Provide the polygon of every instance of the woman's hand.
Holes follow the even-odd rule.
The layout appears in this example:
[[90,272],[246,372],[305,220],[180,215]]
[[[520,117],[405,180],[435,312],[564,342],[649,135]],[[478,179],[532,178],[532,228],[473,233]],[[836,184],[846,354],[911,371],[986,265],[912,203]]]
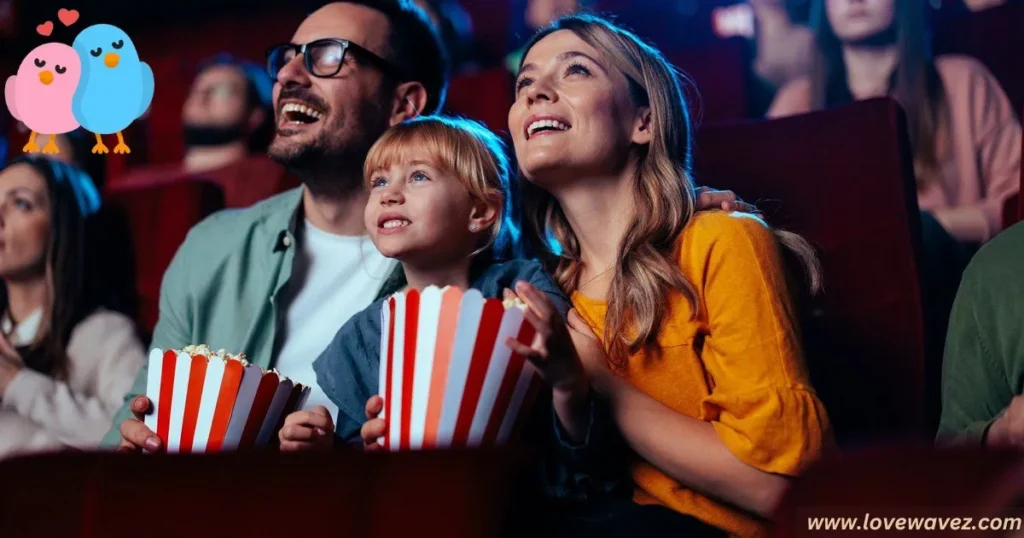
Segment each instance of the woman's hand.
[[591,383],[598,392],[607,395],[610,380],[616,375],[610,369],[607,355],[600,339],[596,336],[591,328],[575,309],[569,311],[568,320],[569,332],[581,362]]
[[24,366],[23,360],[14,347],[5,336],[0,335],[0,397],[2,397],[10,383]]
[[585,373],[567,328],[549,297],[524,280],[516,283],[516,294],[527,306],[523,316],[534,328],[536,332],[531,344],[527,346],[513,338],[508,338],[506,343],[515,352],[527,358],[538,370],[542,378],[555,392],[579,390],[586,385]]
[[364,448],[365,451],[379,451],[384,449],[379,443],[378,439],[385,436],[387,432],[387,424],[385,419],[377,417],[383,411],[384,402],[382,396],[376,395],[370,398],[366,404],[365,411],[367,420],[360,429],[360,434],[363,440]]
[[283,452],[316,451],[328,451],[333,447],[334,439],[334,422],[325,406],[317,406],[307,411],[296,411],[287,416],[283,426],[279,433],[280,449]]

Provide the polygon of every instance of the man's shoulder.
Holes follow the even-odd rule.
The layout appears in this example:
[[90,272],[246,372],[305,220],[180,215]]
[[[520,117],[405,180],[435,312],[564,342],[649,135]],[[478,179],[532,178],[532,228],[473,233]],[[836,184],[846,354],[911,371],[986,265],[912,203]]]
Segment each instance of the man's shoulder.
[[965,272],[964,280],[969,279],[977,285],[989,285],[1005,290],[1008,285],[1024,294],[1024,279],[1020,279],[1020,274],[1024,267],[1024,222],[1012,226],[996,236],[983,246],[972,259]]

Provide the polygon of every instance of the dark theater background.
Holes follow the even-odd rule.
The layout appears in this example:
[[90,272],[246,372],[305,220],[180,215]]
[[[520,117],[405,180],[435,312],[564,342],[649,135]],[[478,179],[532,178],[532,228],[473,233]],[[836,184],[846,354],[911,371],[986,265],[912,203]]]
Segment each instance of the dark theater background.
[[[684,75],[694,124],[694,175],[698,184],[731,191],[756,205],[769,224],[802,234],[820,253],[826,293],[806,300],[801,314],[808,366],[844,454],[815,467],[785,496],[770,531],[778,536],[801,535],[811,507],[839,507],[860,514],[900,507],[940,507],[944,515],[990,513],[1011,506],[1024,516],[1024,493],[1009,493],[1024,480],[1024,463],[1019,452],[936,451],[932,448],[939,422],[943,352],[953,290],[930,293],[935,276],[928,269],[949,261],[925,246],[904,109],[892,99],[874,99],[784,119],[764,119],[780,85],[793,79],[765,67],[767,46],[797,56],[812,15],[812,0],[584,0],[578,9],[605,15],[657,46]],[[521,523],[534,506],[518,492],[533,455],[511,449],[487,451],[289,456],[257,452],[237,455],[129,456],[73,451],[0,462],[0,537],[213,536],[345,535],[390,536],[493,536],[510,521]],[[101,237],[92,259],[146,346],[157,322],[162,276],[191,227],[218,210],[246,207],[262,198],[238,186],[257,173],[252,167],[222,177],[179,170],[187,154],[181,114],[199,66],[222,53],[264,67],[269,45],[288,41],[305,16],[325,2],[278,0],[0,0],[0,75],[7,80],[32,48],[53,40],[69,44],[81,29],[102,22],[120,27],[133,39],[141,59],[152,67],[155,87],[151,108],[123,132],[131,154],[90,155],[91,133],[61,154],[89,172],[102,193]],[[479,120],[508,140],[508,118],[519,51],[532,33],[526,0],[422,0],[432,9],[455,65],[443,112]],[[929,39],[934,54],[967,54],[981,61],[1002,87],[1019,122],[1024,105],[1024,1],[895,0],[927,4]],[[0,165],[20,156],[30,131],[0,109]],[[796,41],[770,43],[753,4],[773,5],[775,17],[787,17]],[[1018,188],[1002,205],[1002,230],[1022,220],[1024,203]],[[297,187],[299,181],[284,172],[262,182],[266,196]],[[59,9],[77,9],[81,18],[68,28],[57,19]],[[52,21],[52,35],[40,36],[36,26]]]

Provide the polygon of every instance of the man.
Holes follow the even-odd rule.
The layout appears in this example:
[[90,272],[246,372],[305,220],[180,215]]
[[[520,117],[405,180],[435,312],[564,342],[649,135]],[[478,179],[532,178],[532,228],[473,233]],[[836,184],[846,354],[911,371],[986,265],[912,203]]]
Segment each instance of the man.
[[940,440],[958,441],[987,446],[1024,448],[1024,277],[1024,223],[1019,223],[1004,231],[989,242],[977,253],[965,272],[951,315],[943,367],[942,411],[939,432]]
[[[436,34],[421,11],[396,1],[353,0],[328,4],[307,17],[291,41],[306,48],[277,47],[268,62],[278,79],[273,91],[277,133],[267,153],[301,179],[303,186],[246,209],[218,213],[194,228],[168,268],[161,290],[160,315],[151,347],[166,349],[201,343],[248,354],[248,360],[266,368],[275,367],[284,375],[313,388],[308,406],[325,405],[332,417],[337,411],[319,388],[311,365],[349,316],[367,307],[375,298],[396,288],[387,282],[397,264],[379,254],[365,235],[362,213],[368,197],[362,186],[362,164],[369,147],[389,126],[440,109],[447,81],[447,69]],[[123,407],[103,443],[123,450],[162,449],[159,439],[139,420],[151,406],[146,398],[131,399],[145,391],[146,369],[142,370]],[[344,44],[324,40],[350,40]]]
[[[160,315],[151,347],[165,349],[203,343],[234,352],[244,351],[249,361],[266,368],[275,367],[284,375],[313,388],[306,408],[327,407],[327,413],[308,414],[310,420],[323,420],[324,427],[338,411],[318,387],[312,364],[351,315],[366,308],[377,298],[397,290],[405,282],[395,262],[382,257],[367,237],[362,217],[368,196],[362,185],[362,166],[369,148],[389,126],[442,108],[447,82],[447,69],[439,39],[422,11],[397,0],[351,0],[328,4],[305,18],[289,45],[275,47],[267,64],[277,77],[274,94],[277,133],[267,152],[301,179],[303,186],[242,211],[219,212],[194,228],[167,270],[161,290]],[[143,394],[148,370],[144,367],[102,444],[127,451],[164,449],[158,437],[140,421],[152,406]],[[701,207],[723,206],[736,198],[731,192],[702,194]]]
[[210,180],[222,188],[227,207],[246,207],[295,186],[295,180],[287,175],[284,168],[268,159],[263,153],[274,131],[271,103],[272,82],[263,68],[222,54],[201,65],[182,109],[183,136],[186,149],[183,161],[170,166],[152,166],[133,171],[116,183],[150,184],[179,179],[186,175]]

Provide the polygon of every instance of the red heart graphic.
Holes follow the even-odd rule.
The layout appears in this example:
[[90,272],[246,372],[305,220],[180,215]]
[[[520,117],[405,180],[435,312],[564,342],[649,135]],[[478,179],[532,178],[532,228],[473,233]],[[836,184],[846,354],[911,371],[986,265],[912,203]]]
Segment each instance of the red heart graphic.
[[66,26],[70,26],[76,22],[79,18],[80,14],[77,10],[70,10],[62,8],[58,12],[58,19]]
[[53,30],[54,26],[51,20],[37,26],[36,31],[41,35],[46,36],[50,36]]

